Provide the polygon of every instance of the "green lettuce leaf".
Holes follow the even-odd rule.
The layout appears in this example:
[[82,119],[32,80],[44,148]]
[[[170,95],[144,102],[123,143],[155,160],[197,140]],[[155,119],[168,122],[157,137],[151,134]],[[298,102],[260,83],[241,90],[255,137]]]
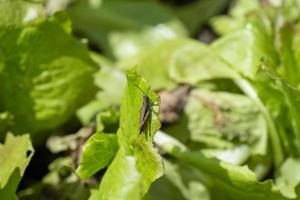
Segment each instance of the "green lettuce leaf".
[[186,32],[185,28],[181,22],[158,3],[153,1],[142,1],[136,2],[126,1],[126,3],[119,1],[104,1],[97,5],[85,3],[78,4],[68,9],[68,11],[74,24],[75,29],[97,45],[105,51],[106,55],[114,56],[118,59],[125,59],[137,54],[146,47],[156,44],[164,40],[172,39],[186,36]]
[[254,17],[244,28],[238,31],[233,32],[219,39],[211,45],[214,52],[220,56],[224,61],[230,65],[244,76],[251,79],[255,79],[255,76],[259,65],[262,59],[266,60],[273,66],[278,65],[278,59],[273,41],[274,37],[270,23],[271,22],[267,20],[263,21],[258,17]]
[[95,85],[100,89],[97,94],[96,98],[101,101],[105,102],[110,105],[118,105],[121,103],[126,83],[126,78],[125,73],[124,73],[113,64],[98,55],[93,55],[94,58],[101,68],[94,76],[95,81]]
[[244,0],[238,0],[236,1],[235,1],[233,6],[230,9],[228,15],[214,16],[211,20],[210,22],[215,31],[221,35],[223,35],[231,33],[242,28],[247,22],[247,14],[248,14],[259,9],[261,5],[259,1],[260,0],[254,0],[250,1]]
[[215,50],[194,40],[186,39],[177,39],[162,42],[152,47],[146,49],[138,55],[128,61],[117,63],[123,68],[128,68],[132,66],[137,66],[138,72],[151,81],[153,89],[171,89],[175,87],[176,83],[184,83],[195,84],[204,81],[218,79],[234,79],[239,77],[239,75],[232,67],[222,60],[218,55],[213,52]]
[[268,78],[258,75],[261,68],[262,63],[267,63],[270,68],[276,71],[280,65],[280,61],[274,40],[275,40],[276,33],[270,20],[266,15],[258,16],[254,15],[248,19],[248,21],[244,27],[221,38],[212,45],[212,49],[228,64],[242,74],[241,77],[233,80],[242,91],[253,100],[260,110],[264,117],[268,125],[268,131],[272,149],[274,161],[277,169],[284,158],[284,151],[281,144],[288,143],[288,139],[284,139],[280,136],[284,134],[284,125],[276,122],[285,117],[282,101],[282,95],[268,83]]
[[[150,112],[146,127],[140,134],[140,111],[143,101],[143,92],[140,90],[147,91],[149,87],[147,83],[142,79],[133,71],[127,73],[127,85],[121,106],[120,121],[120,128],[117,134],[118,137],[119,149],[116,156],[109,167],[102,180],[99,189],[92,191],[91,199],[141,199],[147,192],[152,182],[162,175],[162,166],[161,159],[152,145],[152,139],[156,130],[160,127],[160,123],[158,117],[155,112],[157,112],[155,106],[153,106]],[[147,93],[152,103],[156,103],[158,96],[151,90]]]
[[98,64],[100,69],[94,74],[94,80],[95,84],[99,89],[96,95],[96,99],[90,102],[79,109],[78,109],[76,113],[81,122],[85,125],[88,125],[89,122],[93,120],[98,113],[103,111],[106,112],[106,111],[110,112],[112,107],[118,107],[120,104],[123,96],[124,90],[126,83],[126,78],[125,74],[121,70],[117,68],[114,63],[105,57],[100,54],[92,53],[92,59]]
[[175,39],[171,40],[165,41],[153,46],[146,49],[135,57],[129,60],[124,62],[120,62],[119,65],[123,68],[131,68],[136,65],[138,72],[144,77],[151,82],[151,88],[155,90],[162,89],[171,89],[176,86],[176,82],[170,78],[169,69],[172,66],[173,58],[177,51],[184,48],[188,45],[197,44],[195,40],[185,39]]
[[280,169],[279,176],[275,178],[276,184],[277,186],[282,193],[283,194],[288,197],[292,198],[296,198],[297,197],[296,192],[295,190],[297,185],[299,185],[300,181],[299,166],[300,168],[300,160],[296,158],[289,158],[285,160]]
[[188,44],[183,47],[176,50],[172,57],[169,69],[169,76],[177,82],[182,83],[196,84],[201,81],[204,81],[214,79],[233,79],[238,77],[237,72],[221,60],[218,56],[214,54],[212,50],[207,46],[198,42],[193,44]]
[[251,199],[264,200],[270,199],[279,200],[287,200],[291,198],[283,196],[274,186],[271,181],[267,181],[261,182],[257,181],[256,176],[247,166],[243,166],[243,167],[230,164],[226,162],[215,160],[217,159],[208,158],[199,151],[192,151],[188,149],[173,138],[170,139],[170,136],[167,137],[161,132],[156,135],[155,141],[164,151],[172,156],[177,159],[187,164],[196,168],[201,172],[205,174],[209,179],[211,184],[215,187],[224,192],[223,199],[238,200],[253,200]]
[[140,173],[137,168],[136,158],[133,156],[126,156],[124,150],[125,149],[120,149],[117,154],[112,163],[109,167],[104,176],[99,189],[97,190],[92,190],[89,200],[107,200],[112,198],[118,200],[116,199],[133,200],[137,200],[141,199],[143,194],[141,185],[142,183],[142,178]]
[[1,106],[13,115],[15,124],[13,128],[16,132],[30,131],[33,134],[45,130],[50,130],[65,123],[74,113],[76,109],[91,99],[94,95],[95,90],[93,84],[92,75],[95,70],[93,61],[90,58],[87,49],[70,35],[66,26],[67,20],[65,15],[59,13],[51,18],[34,25],[23,28],[0,28],[0,50],[2,70],[0,74]]
[[195,168],[178,161],[174,162],[171,162],[165,159],[164,162],[164,166],[165,172],[164,176],[157,180],[152,186],[150,190],[150,195],[151,199],[159,200],[170,199],[175,200],[180,199],[191,200],[198,199],[200,196],[202,200],[210,200],[211,195],[208,189],[202,182],[205,178],[203,174],[202,174]]
[[252,153],[255,154],[265,155],[267,151],[268,136],[267,133],[267,125],[265,120],[259,109],[252,100],[247,97],[242,95],[223,92],[213,92],[199,89],[192,92],[185,108],[185,112],[189,119],[188,126],[190,133],[191,140],[205,143],[208,147],[219,148],[231,148],[235,145],[248,144],[251,148]]
[[[236,0],[231,6],[227,15],[215,16],[212,18],[210,22],[216,32],[222,35],[228,34],[244,27],[249,21],[252,16],[262,16],[261,20],[263,21],[269,18],[275,22],[276,26],[280,27],[285,23],[294,24],[298,24],[298,20],[300,16],[299,10],[300,4],[298,0],[286,0],[282,1],[272,0],[266,2],[257,0],[247,1],[249,0]],[[277,20],[280,15],[280,21]]]
[[98,171],[110,164],[110,163],[113,159],[118,149],[117,137],[113,134],[96,133],[96,134],[90,137],[85,144],[83,150],[81,157],[82,156],[79,166],[76,171],[76,172],[82,179],[86,179],[90,177]]
[[15,193],[16,193],[18,185],[33,155],[34,151],[33,147],[30,141],[30,137],[28,134],[20,136],[15,136],[9,132],[6,136],[5,143],[0,145],[0,198],[10,200],[16,200],[18,199]]
[[117,131],[118,127],[120,114],[118,109],[115,107],[109,107],[108,109],[104,111],[99,113],[96,117],[96,128],[97,132],[101,132],[102,131],[107,133],[111,132],[115,133]]
[[2,0],[0,3],[0,10],[1,8],[0,17],[0,27],[6,27],[10,26],[19,27],[26,26],[24,25],[35,23],[44,19],[45,17],[44,9],[41,3],[35,3],[32,1],[29,2],[23,1]]
[[[271,68],[269,67],[268,63],[262,63],[261,69],[258,73],[259,80],[256,84],[258,89],[258,93],[262,96],[269,100],[268,98],[275,98],[277,93],[281,94],[279,99],[275,99],[280,103],[281,107],[280,113],[277,114],[277,121],[282,120],[282,117],[285,117],[285,120],[281,121],[276,125],[280,128],[284,127],[293,131],[289,132],[285,131],[281,132],[282,143],[287,143],[284,145],[288,146],[287,152],[292,155],[300,155],[300,145],[299,141],[300,135],[300,116],[298,111],[300,110],[299,103],[300,99],[299,98],[300,90],[292,85],[283,77],[282,77]],[[270,88],[271,93],[267,96],[263,96],[263,92],[266,88]],[[291,112],[285,113],[285,109],[291,110],[289,111]]]

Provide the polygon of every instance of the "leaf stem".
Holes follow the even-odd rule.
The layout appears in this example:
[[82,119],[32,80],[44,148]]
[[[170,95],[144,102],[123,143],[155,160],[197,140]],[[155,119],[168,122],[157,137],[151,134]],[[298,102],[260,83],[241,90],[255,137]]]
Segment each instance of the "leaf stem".
[[235,79],[234,81],[241,90],[249,97],[254,101],[262,113],[267,123],[269,131],[268,131],[270,139],[272,150],[274,154],[274,162],[276,167],[277,167],[282,163],[284,156],[283,158],[283,153],[281,143],[279,137],[279,133],[278,133],[275,125],[271,115],[270,114],[268,110],[264,105],[258,96],[255,90],[249,82],[245,79],[239,78],[241,79]]

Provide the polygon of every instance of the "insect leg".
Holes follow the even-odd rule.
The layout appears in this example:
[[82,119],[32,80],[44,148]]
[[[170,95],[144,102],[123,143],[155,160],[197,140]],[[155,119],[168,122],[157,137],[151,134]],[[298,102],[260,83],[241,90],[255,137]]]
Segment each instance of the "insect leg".
[[157,116],[159,115],[159,111],[155,111],[152,107],[150,108],[153,113]]
[[147,110],[143,110],[142,109],[143,113],[141,113],[140,120],[140,134],[143,130],[144,132],[144,129],[148,127],[146,127],[147,125],[147,121],[151,112],[151,107],[149,108],[145,109]]
[[147,141],[147,137],[148,133],[151,139],[151,128],[152,118],[152,114],[150,111],[149,115],[149,119],[147,123],[148,129],[146,135],[146,139]]
[[[152,102],[151,103],[152,106],[159,106],[160,104],[160,96],[158,96],[158,98]],[[153,103],[154,102],[156,103]]]

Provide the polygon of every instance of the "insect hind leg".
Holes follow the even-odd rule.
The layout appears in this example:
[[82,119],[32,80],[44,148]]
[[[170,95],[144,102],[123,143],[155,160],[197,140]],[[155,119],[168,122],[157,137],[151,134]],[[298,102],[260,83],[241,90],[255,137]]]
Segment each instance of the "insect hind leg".
[[156,99],[152,102],[151,103],[152,106],[159,106],[160,104],[160,100],[161,102],[160,97],[159,95],[157,98],[158,99]]
[[152,107],[151,105],[150,109],[152,113],[153,112],[156,116],[159,116],[159,111],[155,111]]
[[148,139],[148,135],[149,135],[151,139],[151,130],[152,118],[152,114],[150,111],[149,117],[149,121],[147,123],[147,131],[145,135],[146,135],[146,141]]
[[156,103],[151,102],[151,104],[150,108],[153,113],[158,116],[159,115],[159,111],[160,110],[156,111],[152,108],[155,106],[159,106],[160,104],[160,97],[158,97],[155,101]]

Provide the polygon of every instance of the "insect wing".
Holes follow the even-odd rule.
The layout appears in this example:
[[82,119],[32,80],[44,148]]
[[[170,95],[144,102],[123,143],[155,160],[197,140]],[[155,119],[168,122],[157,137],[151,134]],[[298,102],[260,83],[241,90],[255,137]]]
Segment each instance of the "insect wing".
[[151,108],[150,100],[148,96],[144,95],[143,98],[143,103],[140,113],[140,133],[145,129],[149,116],[150,116]]

